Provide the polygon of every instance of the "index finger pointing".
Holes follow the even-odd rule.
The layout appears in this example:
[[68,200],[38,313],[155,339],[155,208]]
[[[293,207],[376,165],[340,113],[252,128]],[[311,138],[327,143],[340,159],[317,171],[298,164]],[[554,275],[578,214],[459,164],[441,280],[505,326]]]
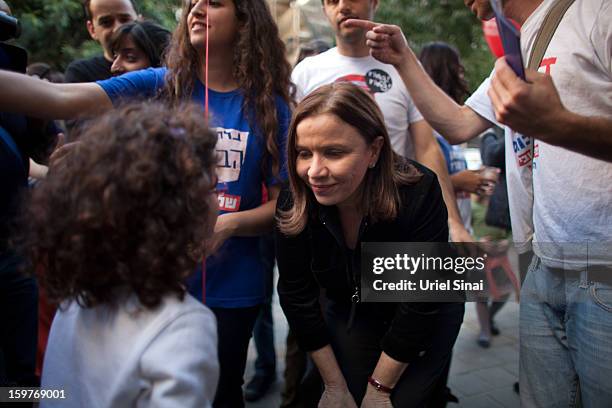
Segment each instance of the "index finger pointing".
[[378,25],[378,24],[368,20],[356,19],[349,19],[344,22],[345,27],[361,28],[367,30],[371,30]]

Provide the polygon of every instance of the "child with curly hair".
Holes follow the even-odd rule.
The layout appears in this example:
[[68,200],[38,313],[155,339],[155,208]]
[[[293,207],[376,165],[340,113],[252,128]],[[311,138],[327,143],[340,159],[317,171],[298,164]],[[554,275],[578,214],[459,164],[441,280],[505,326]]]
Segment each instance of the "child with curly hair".
[[[117,106],[127,100],[158,98],[177,104],[190,100],[199,104],[202,114],[209,112],[211,125],[217,132],[219,158],[219,215],[209,247],[204,273],[196,273],[188,282],[189,291],[212,309],[218,322],[220,376],[215,408],[239,408],[244,406],[242,386],[249,342],[261,305],[266,301],[267,263],[260,251],[260,237],[273,229],[276,199],[287,176],[285,147],[292,106],[290,76],[291,68],[285,57],[285,48],[267,2],[262,0],[183,0],[179,21],[167,50],[164,67],[135,71],[97,83],[53,84],[0,70],[0,110],[25,113],[34,117],[71,119],[83,115],[94,115]],[[266,187],[269,201],[263,203],[262,186]]]
[[206,240],[212,236],[218,210],[216,194],[215,153],[216,136],[208,128],[198,108],[183,106],[173,108],[155,103],[128,106],[105,114],[82,130],[81,141],[33,192],[27,211],[26,246],[32,263],[46,265],[39,279],[49,298],[60,305],[52,325],[43,368],[42,387],[65,390],[65,399],[46,400],[40,406],[93,407],[163,406],[168,407],[210,407],[214,397],[219,375],[216,322],[212,312],[188,294],[183,283],[202,256]]

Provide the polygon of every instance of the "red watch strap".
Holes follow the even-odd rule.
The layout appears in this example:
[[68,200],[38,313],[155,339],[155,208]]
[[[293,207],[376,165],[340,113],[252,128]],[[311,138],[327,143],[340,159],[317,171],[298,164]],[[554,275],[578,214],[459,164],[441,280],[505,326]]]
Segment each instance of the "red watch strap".
[[368,377],[368,380],[369,384],[373,386],[377,391],[387,393],[389,394],[392,393],[393,389],[384,385],[377,380],[371,377]]

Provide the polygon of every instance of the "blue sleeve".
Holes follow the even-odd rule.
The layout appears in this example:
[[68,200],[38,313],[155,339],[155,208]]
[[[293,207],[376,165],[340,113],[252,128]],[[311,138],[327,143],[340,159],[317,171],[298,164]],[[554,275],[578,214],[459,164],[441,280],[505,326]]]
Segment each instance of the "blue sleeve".
[[443,137],[437,134],[435,134],[437,140],[441,150],[444,156],[447,168],[447,170],[451,175],[452,173],[451,161],[450,152],[451,147],[450,145]]
[[291,117],[291,111],[287,103],[277,96],[276,99],[276,104],[278,124],[278,134],[277,141],[279,150],[280,170],[279,175],[275,177],[272,172],[271,158],[268,167],[268,175],[266,181],[267,185],[272,185],[283,184],[288,180],[287,157],[287,134]]
[[122,101],[133,99],[143,99],[150,98],[156,95],[159,90],[164,86],[166,69],[164,68],[149,68],[147,69],[130,72],[120,76],[97,82],[107,94],[114,105]]

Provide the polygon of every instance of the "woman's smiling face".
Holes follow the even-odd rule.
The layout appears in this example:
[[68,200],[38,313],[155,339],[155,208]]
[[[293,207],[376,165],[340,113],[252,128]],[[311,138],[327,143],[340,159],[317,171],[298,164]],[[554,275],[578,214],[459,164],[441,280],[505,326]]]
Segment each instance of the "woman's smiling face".
[[328,206],[335,205],[340,207],[358,206],[362,184],[369,166],[376,164],[382,143],[382,136],[369,146],[358,130],[344,122],[336,116],[331,114],[322,114],[303,119],[297,126],[296,149],[297,153],[296,168],[297,174],[312,191],[316,199],[320,204]]
[[190,40],[193,47],[197,49],[204,49],[206,45],[206,40],[207,30],[206,23],[208,14],[209,47],[213,48],[222,47],[232,47],[237,36],[238,26],[238,20],[236,16],[236,8],[233,0],[208,0],[209,4],[207,8],[207,0],[192,0],[191,5],[191,9],[187,17],[187,26]]

